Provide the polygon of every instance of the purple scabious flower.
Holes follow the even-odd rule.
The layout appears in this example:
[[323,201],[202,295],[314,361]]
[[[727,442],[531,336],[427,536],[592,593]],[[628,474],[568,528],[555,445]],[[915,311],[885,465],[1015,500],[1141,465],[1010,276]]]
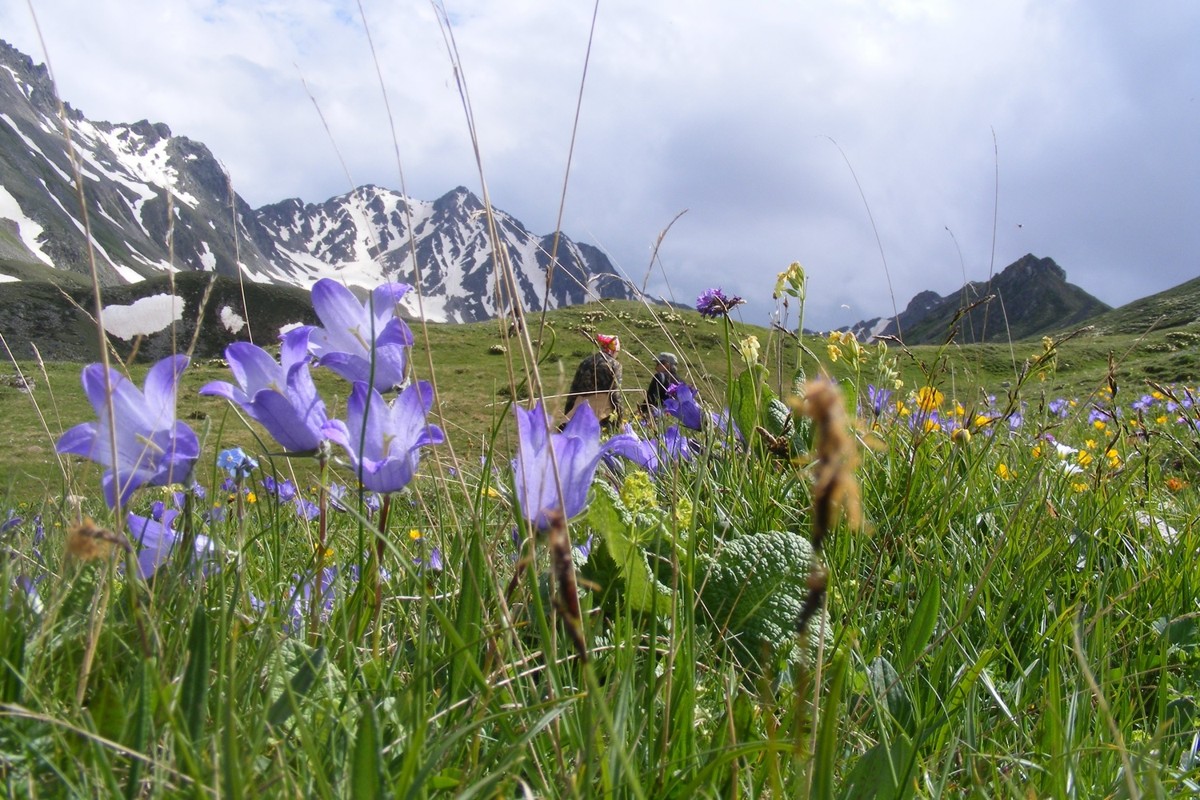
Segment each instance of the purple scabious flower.
[[550,526],[550,515],[557,512],[569,519],[580,513],[586,507],[588,491],[605,449],[599,444],[600,425],[589,405],[583,403],[560,433],[550,433],[549,420],[541,401],[531,410],[515,408],[518,434],[518,453],[512,464],[518,501],[522,516],[538,529],[545,530]]
[[735,307],[745,302],[740,296],[728,296],[719,288],[710,288],[703,291],[697,299],[696,307],[701,316],[714,319],[719,317],[726,316]]
[[664,400],[663,411],[678,418],[683,426],[695,430],[701,430],[704,419],[704,414],[697,401],[694,389],[685,383],[678,383],[671,386],[668,390],[669,397]]
[[316,450],[323,439],[322,427],[327,420],[326,409],[309,372],[309,327],[290,332],[284,337],[280,364],[265,349],[246,342],[236,342],[226,347],[225,356],[238,386],[220,381],[210,382],[200,389],[200,394],[224,397],[242,408],[248,416],[260,423],[275,440],[289,453],[307,453]]
[[364,302],[358,300],[348,288],[334,280],[326,278],[316,282],[311,290],[313,307],[324,327],[299,327],[285,334],[284,341],[303,340],[320,365],[326,367],[351,382],[367,382],[381,393],[407,385],[407,353],[414,340],[408,325],[396,315],[396,304],[412,287],[402,283],[387,283],[376,288]]
[[[137,547],[137,567],[138,575],[145,580],[149,580],[163,564],[167,562],[176,546],[183,536],[170,527],[180,512],[168,509],[163,515],[162,522],[133,514],[127,514],[128,533]],[[193,537],[194,563],[207,573],[209,562],[215,561],[216,551],[215,544],[206,536],[197,534]]]
[[445,440],[440,427],[427,423],[426,416],[433,403],[433,389],[429,383],[423,381],[406,387],[392,403],[387,403],[379,392],[364,382],[359,381],[354,384],[347,406],[347,421],[331,420],[324,427],[325,435],[345,450],[364,488],[381,494],[402,490],[412,480],[418,465],[419,451],[422,446],[439,444]]
[[[144,390],[139,390],[127,377],[110,369],[106,378],[104,366],[98,363],[85,366],[82,372],[83,388],[99,419],[77,425],[65,432],[55,445],[58,452],[80,455],[107,467],[102,479],[102,487],[108,507],[114,507],[119,499],[123,506],[136,489],[144,485],[167,485],[187,480],[199,455],[199,442],[194,432],[184,422],[176,420],[176,391],[179,377],[188,364],[187,356],[177,355],[160,360],[147,373]],[[116,453],[111,452],[115,429]]]
[[1064,418],[1068,415],[1070,407],[1070,401],[1062,398],[1051,400],[1048,406],[1048,410],[1055,415]]

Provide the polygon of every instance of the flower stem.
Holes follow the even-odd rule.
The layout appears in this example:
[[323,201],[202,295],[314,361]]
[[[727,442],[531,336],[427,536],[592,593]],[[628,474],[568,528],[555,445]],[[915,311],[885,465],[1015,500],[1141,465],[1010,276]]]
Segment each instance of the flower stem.
[[323,572],[325,564],[327,532],[328,494],[327,486],[328,448],[323,446],[318,449],[318,526],[315,559],[315,572],[314,585],[317,590],[310,608],[309,631],[310,642],[314,647],[319,636],[318,630],[323,599],[321,588],[323,584]]
[[385,539],[392,496],[392,493],[385,493],[382,498],[377,535],[372,557],[373,567],[371,571],[374,583],[374,602],[372,614],[373,640],[374,656],[379,657],[381,630],[381,613],[383,597],[382,576],[382,561],[385,550]]

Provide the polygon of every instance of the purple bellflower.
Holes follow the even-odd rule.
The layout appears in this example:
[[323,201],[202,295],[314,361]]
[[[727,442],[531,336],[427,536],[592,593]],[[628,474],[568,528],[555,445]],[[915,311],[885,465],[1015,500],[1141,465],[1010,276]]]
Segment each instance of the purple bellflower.
[[[116,507],[118,496],[123,506],[136,489],[144,485],[167,485],[188,480],[199,451],[199,442],[194,432],[184,422],[176,420],[176,390],[179,377],[188,364],[187,356],[177,355],[160,360],[148,371],[143,392],[126,377],[110,368],[108,378],[111,389],[111,399],[107,391],[104,367],[98,363],[85,366],[82,372],[83,388],[99,419],[77,425],[65,432],[56,445],[57,452],[80,455],[107,467],[102,479],[102,487],[108,507]],[[116,441],[116,453],[111,452],[114,429]]]
[[676,383],[669,388],[669,397],[664,400],[663,407],[664,412],[676,416],[684,427],[694,430],[701,430],[704,419],[704,414],[697,401],[695,392],[689,385],[682,383]]
[[324,427],[325,435],[345,450],[364,487],[371,491],[386,493],[402,490],[412,479],[418,466],[419,451],[422,446],[439,444],[445,440],[441,428],[426,422],[426,416],[433,403],[433,389],[429,383],[423,381],[409,386],[389,405],[375,389],[360,380],[354,384],[347,406],[347,421],[331,420]]
[[678,426],[670,426],[663,434],[659,447],[662,459],[674,461],[690,461],[695,454],[696,446],[680,430]]
[[[137,544],[137,572],[142,579],[149,580],[163,564],[167,562],[182,536],[171,527],[179,512],[167,509],[160,521],[132,514],[127,515],[129,537]],[[216,557],[216,548],[212,540],[203,535],[198,534],[193,537],[194,562],[205,574]]]
[[370,384],[379,391],[385,392],[407,384],[407,353],[414,340],[408,325],[396,315],[396,304],[412,287],[402,283],[387,283],[376,288],[365,302],[360,302],[349,289],[334,280],[326,278],[316,282],[312,289],[312,304],[324,327],[301,327],[288,332],[283,339],[305,339],[307,348],[317,359],[319,365],[326,367],[351,382],[362,381]]
[[[550,514],[560,512],[568,519],[578,514],[585,508],[590,485],[605,450],[599,442],[600,424],[588,404],[581,405],[561,433],[550,433],[547,415],[540,401],[531,411],[516,407],[518,438],[518,453],[512,463],[518,500],[522,514],[536,529],[546,530],[550,525]],[[557,464],[557,475],[553,464]]]
[[289,453],[307,453],[316,450],[323,439],[322,427],[327,420],[325,405],[320,397],[310,374],[308,349],[310,329],[302,328],[289,333],[284,339],[279,363],[264,349],[248,342],[236,342],[226,347],[225,356],[238,386],[219,381],[208,383],[200,390],[200,394],[223,397],[237,404],[253,419],[260,423],[275,440]]
[[621,457],[651,472],[657,471],[659,464],[659,452],[654,442],[640,438],[634,431],[631,424],[626,423],[621,434],[613,437],[606,443],[604,454],[604,460],[612,466],[616,457]]

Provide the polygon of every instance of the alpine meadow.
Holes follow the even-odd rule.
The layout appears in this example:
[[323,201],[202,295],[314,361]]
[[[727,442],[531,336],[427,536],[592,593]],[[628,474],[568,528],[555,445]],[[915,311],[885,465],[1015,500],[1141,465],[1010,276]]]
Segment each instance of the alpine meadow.
[[[747,302],[719,279],[685,304],[656,300],[592,246],[531,232],[492,205],[480,156],[478,195],[461,187],[430,203],[367,186],[318,206],[289,200],[252,210],[218,174],[213,154],[161,126],[93,123],[55,98],[48,73],[17,57],[6,71],[41,83],[12,97],[54,113],[52,132],[1,114],[0,135],[27,148],[27,163],[0,162],[0,230],[0,433],[9,446],[0,451],[0,796],[15,798],[876,798],[1165,798],[1200,795],[1200,279],[1113,309],[1071,284],[1055,261],[1031,255],[945,298],[929,291],[892,316],[821,334],[805,328],[806,309],[819,305],[800,252],[753,299],[775,309],[769,328],[744,321]],[[180,166],[175,189],[138,182],[105,158],[130,147]],[[448,12],[433,3],[476,152],[483,151]],[[43,212],[5,211],[18,189],[44,195]],[[74,171],[42,164],[60,139]],[[365,219],[389,233],[359,248]],[[73,207],[48,187],[59,178],[76,193]],[[120,227],[132,208],[161,222]],[[35,217],[66,239],[29,234]],[[218,231],[226,245],[211,247],[195,231]]]

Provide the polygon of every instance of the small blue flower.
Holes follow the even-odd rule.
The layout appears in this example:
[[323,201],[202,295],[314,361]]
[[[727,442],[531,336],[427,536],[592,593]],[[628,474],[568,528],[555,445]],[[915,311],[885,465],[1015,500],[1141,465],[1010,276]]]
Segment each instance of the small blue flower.
[[298,517],[311,521],[317,518],[320,512],[318,506],[312,502],[299,496],[295,496],[293,500],[293,506]]
[[226,470],[230,477],[236,479],[248,477],[251,472],[258,468],[258,462],[239,447],[235,447],[219,452],[217,459],[217,467]]
[[16,515],[16,511],[10,510],[8,518],[2,523],[0,523],[0,534],[4,534],[15,528],[23,523],[23,518]]
[[523,517],[539,529],[549,529],[551,514],[558,512],[568,519],[580,513],[585,507],[592,480],[604,452],[599,440],[600,430],[599,422],[588,404],[581,405],[561,433],[550,433],[549,420],[540,401],[531,411],[516,406],[518,438],[517,456],[512,462],[519,507]]
[[[175,510],[165,512],[162,522],[131,514],[126,515],[130,536],[137,545],[137,570],[140,577],[148,581],[169,558],[182,537],[171,526],[178,514]],[[194,556],[193,564],[206,573],[216,557],[216,546],[207,536],[196,534],[193,539]]]
[[890,390],[875,387],[872,383],[867,386],[868,403],[871,409],[873,416],[880,417],[888,406],[892,393]]

